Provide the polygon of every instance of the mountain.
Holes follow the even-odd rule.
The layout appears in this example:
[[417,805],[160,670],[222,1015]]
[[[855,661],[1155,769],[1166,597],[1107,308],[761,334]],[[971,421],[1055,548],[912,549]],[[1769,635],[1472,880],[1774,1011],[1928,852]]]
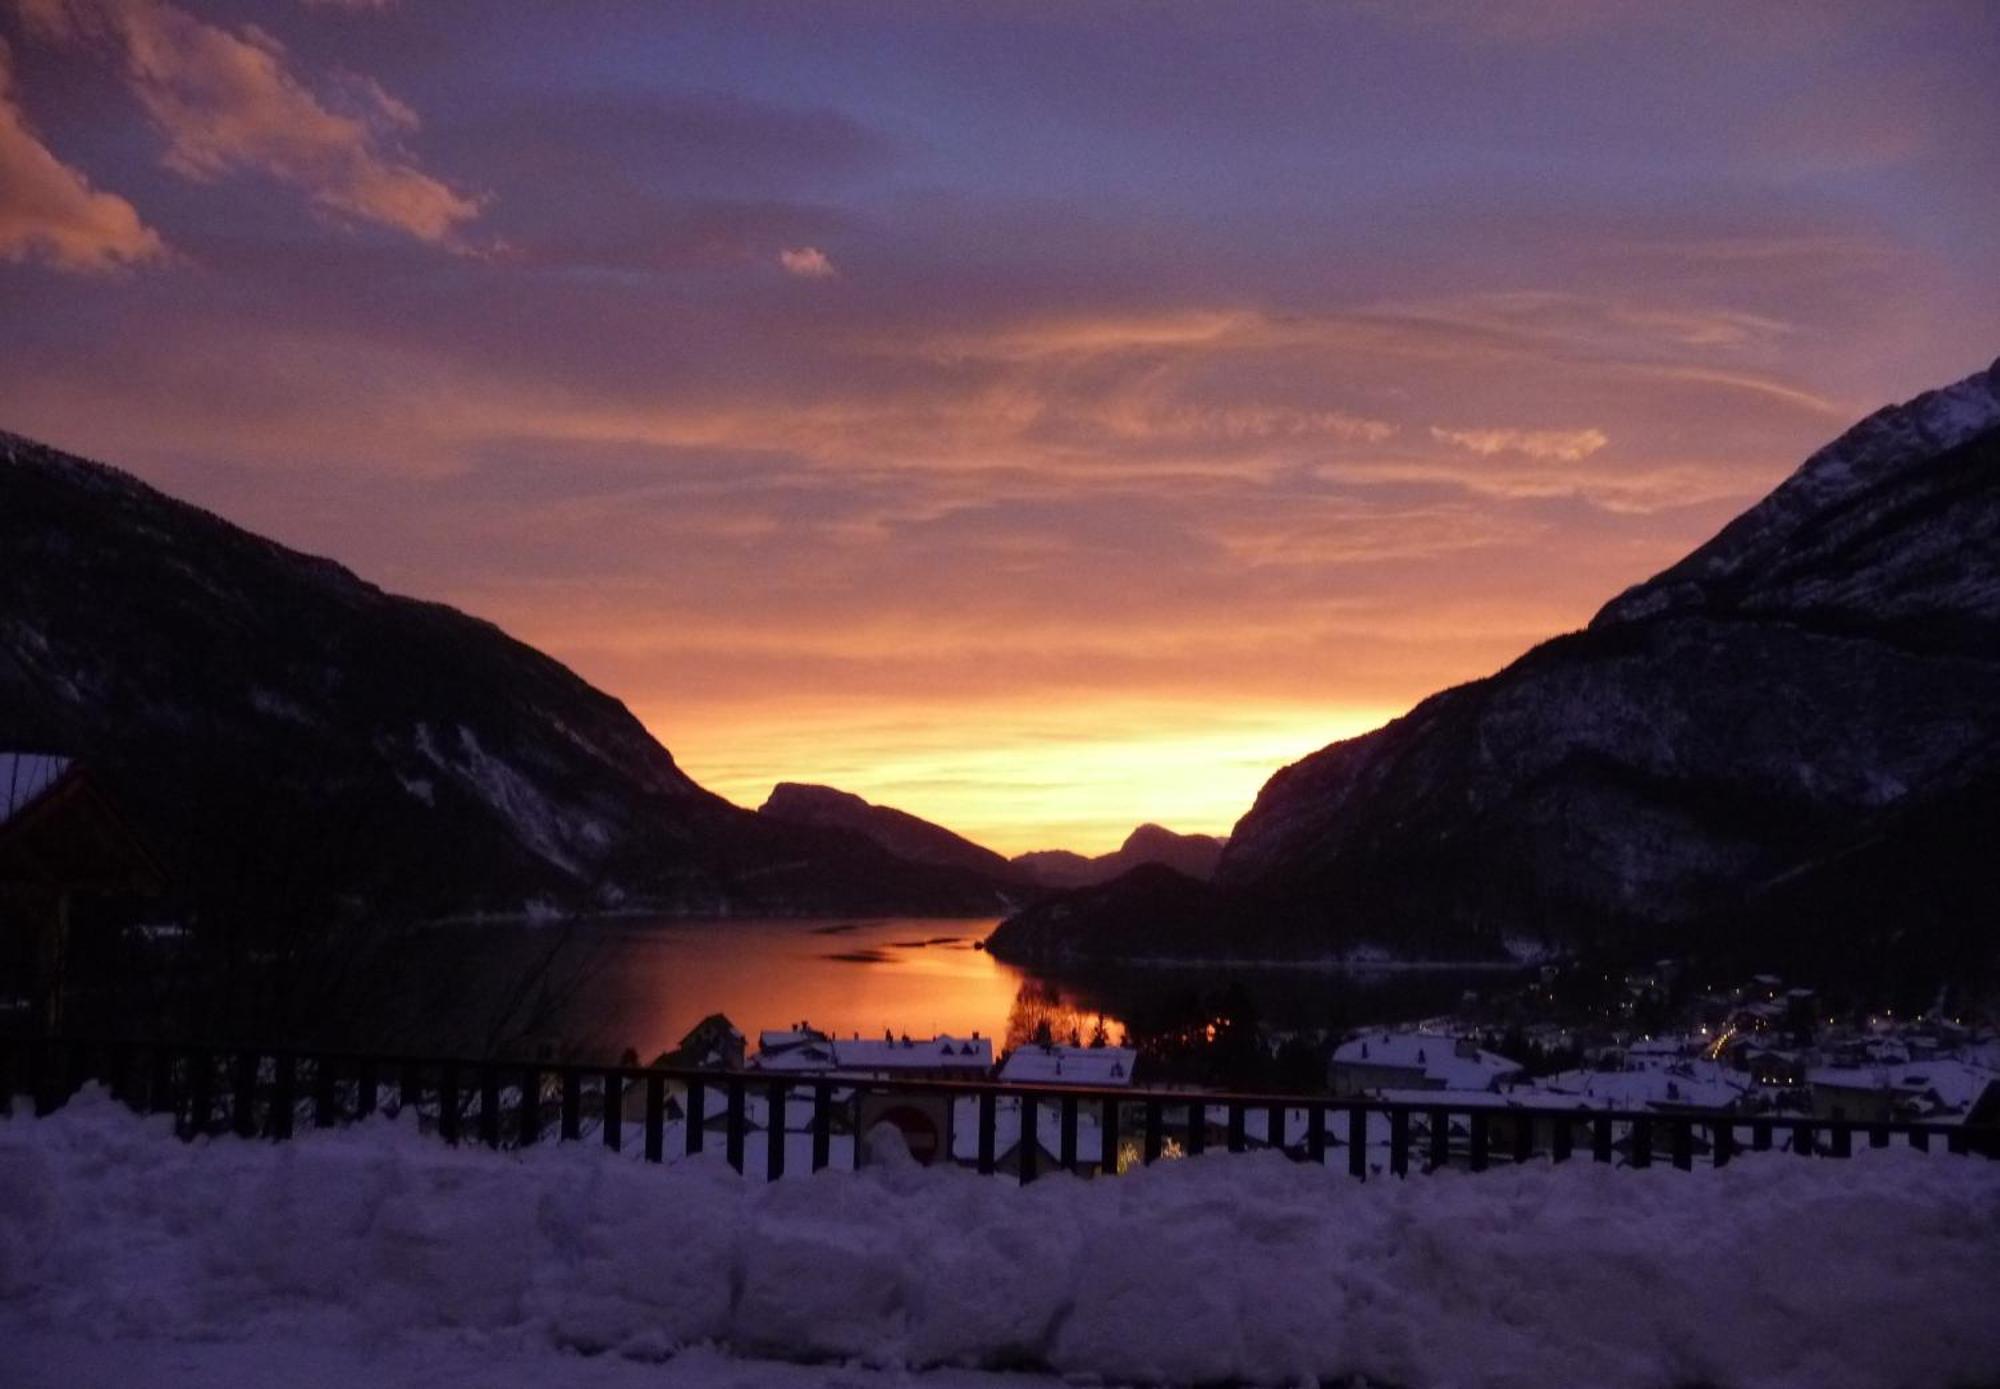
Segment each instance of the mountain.
[[788,782],[776,785],[758,815],[789,824],[835,828],[860,833],[899,857],[912,862],[955,868],[983,876],[998,887],[1021,886],[1028,881],[1008,859],[940,826],[897,809],[872,804],[859,796],[830,787]]
[[1093,857],[1062,850],[1033,851],[1016,856],[1011,862],[1038,884],[1052,888],[1074,888],[1107,882],[1143,864],[1164,865],[1187,877],[1203,881],[1213,876],[1225,842],[1216,836],[1177,833],[1151,823],[1136,827],[1117,851]]
[[[1870,901],[1868,909],[1898,915],[1874,933],[1927,938],[1960,957],[1993,958],[1991,852],[1959,817],[1994,801],[2000,782],[2000,363],[1961,382],[1877,413],[1808,459],[1788,481],[1681,562],[1610,601],[1585,630],[1547,641],[1495,675],[1437,694],[1382,729],[1330,746],[1273,775],[1230,838],[1210,892],[1172,932],[1190,954],[1298,958],[1378,952],[1429,958],[1501,958],[1547,947],[1643,948],[1701,937],[1825,954],[1854,924],[1856,883],[1984,883],[1984,890]],[[1155,952],[1145,914],[1158,884],[1085,902],[1057,899],[1002,925],[989,947],[1017,958],[1127,958]]]
[[309,906],[412,916],[597,906],[695,913],[985,914],[1000,904],[988,876],[949,865],[909,862],[852,830],[787,823],[736,808],[698,786],[622,704],[494,626],[441,605],[389,595],[330,561],[295,552],[164,495],[123,473],[11,435],[0,435],[0,747],[58,750],[84,759],[171,868],[185,910],[298,913]]

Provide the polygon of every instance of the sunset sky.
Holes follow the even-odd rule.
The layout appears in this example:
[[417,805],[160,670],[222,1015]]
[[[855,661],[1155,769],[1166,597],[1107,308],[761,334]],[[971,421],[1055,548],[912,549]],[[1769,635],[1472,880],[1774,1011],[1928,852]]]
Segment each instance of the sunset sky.
[[0,425],[97,458],[385,585],[487,616],[625,700],[700,782],[751,806],[779,779],[825,781],[938,820],[1000,849],[1112,847],[1139,820],[1225,832],[1276,766],[1502,664],[1698,543],[1858,415],[1991,362],[2000,345],[2000,9],[1990,3],[1157,5],[486,3],[481,0],[0,0]]

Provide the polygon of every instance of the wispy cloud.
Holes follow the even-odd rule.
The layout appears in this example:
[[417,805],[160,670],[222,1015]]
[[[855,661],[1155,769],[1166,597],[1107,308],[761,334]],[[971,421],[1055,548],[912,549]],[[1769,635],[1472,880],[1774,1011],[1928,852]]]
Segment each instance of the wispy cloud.
[[20,0],[30,31],[54,41],[103,43],[121,54],[126,81],[168,144],[163,162],[191,180],[210,181],[241,172],[259,173],[303,190],[316,206],[342,217],[387,226],[428,242],[446,242],[480,211],[480,201],[422,170],[398,141],[418,126],[416,113],[368,78],[349,76],[315,93],[278,39],[253,24],[235,32],[205,21],[163,0]]
[[1579,461],[1605,447],[1611,441],[1602,431],[1594,428],[1571,430],[1525,430],[1512,428],[1446,429],[1433,426],[1428,433],[1435,439],[1484,456],[1511,452],[1537,459],[1570,462]]
[[122,197],[93,188],[86,175],[60,161],[32,129],[13,92],[10,50],[0,41],[0,258],[11,261],[40,260],[69,271],[101,272],[164,258],[167,249],[160,236],[143,222],[134,206]]

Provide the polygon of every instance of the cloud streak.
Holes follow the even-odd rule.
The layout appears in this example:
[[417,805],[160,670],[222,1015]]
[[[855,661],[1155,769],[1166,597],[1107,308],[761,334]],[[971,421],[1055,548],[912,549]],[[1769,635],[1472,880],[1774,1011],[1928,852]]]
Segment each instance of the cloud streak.
[[63,163],[33,131],[14,94],[10,49],[0,41],[0,259],[15,261],[40,260],[69,272],[104,272],[165,259],[168,250],[159,234],[144,224],[134,206],[122,197],[93,188],[85,174]]
[[415,112],[367,78],[349,77],[324,96],[312,90],[279,40],[253,24],[234,31],[208,23],[163,0],[21,0],[30,30],[51,41],[104,43],[119,54],[127,83],[168,145],[162,161],[182,177],[204,182],[243,172],[262,174],[302,190],[315,206],[346,219],[382,225],[428,242],[447,242],[480,211],[480,201],[421,170],[399,141],[419,126]]
[[1575,430],[1525,430],[1512,428],[1448,429],[1432,426],[1429,431],[1431,438],[1483,456],[1515,452],[1533,459],[1577,463],[1606,446],[1611,441],[1601,430],[1590,428]]

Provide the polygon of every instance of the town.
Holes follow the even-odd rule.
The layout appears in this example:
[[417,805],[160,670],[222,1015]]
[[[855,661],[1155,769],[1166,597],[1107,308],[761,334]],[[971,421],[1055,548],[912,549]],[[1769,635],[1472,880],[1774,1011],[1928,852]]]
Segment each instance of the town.
[[[1548,993],[1560,969],[1546,966],[1524,990],[1455,1015],[1331,1034],[1249,1028],[1221,1013],[1200,1028],[1201,1043],[1252,1049],[1265,1064],[1251,1073],[1263,1086],[1235,1084],[1195,1111],[1206,1086],[1188,1081],[1186,1037],[1111,1038],[1102,1021],[1061,1032],[1044,1016],[1026,1036],[991,1037],[833,1036],[804,1022],[759,1033],[756,1051],[728,1017],[712,1014],[652,1065],[676,1074],[665,1084],[666,1153],[701,1150],[684,1132],[691,1123],[720,1136],[732,1121],[717,1099],[725,1074],[766,1074],[789,1083],[784,1144],[809,1149],[815,1107],[810,1082],[831,1083],[836,1104],[834,1165],[864,1164],[875,1125],[887,1121],[916,1160],[972,1166],[980,1160],[978,1098],[965,1094],[872,1093],[867,1081],[962,1081],[1077,1093],[1036,1126],[1023,1121],[1021,1098],[1004,1092],[995,1100],[993,1168],[1019,1174],[1029,1141],[1033,1166],[1092,1174],[1140,1163],[1143,1103],[1117,1100],[1115,1092],[1187,1094],[1167,1107],[1167,1157],[1180,1155],[1194,1122],[1206,1146],[1236,1150],[1278,1148],[1297,1158],[1306,1152],[1310,1111],[1285,1099],[1329,1096],[1410,1107],[1417,1148],[1461,1165],[1469,1152],[1472,1115],[1481,1116],[1494,1151],[1519,1159],[1587,1141],[1585,1116],[1611,1111],[1634,1118],[1719,1113],[1777,1125],[1780,1148],[1796,1140],[1783,1121],[1810,1120],[1980,1126],[2000,1121],[2000,1032],[1934,1009],[1916,1017],[1827,1015],[1814,991],[1763,973],[1729,987],[1689,990],[1675,961],[1610,976],[1609,1003],[1588,1020],[1520,1022],[1521,999]],[[754,1085],[741,1099],[739,1133],[768,1134],[770,1109]],[[1388,1125],[1366,1125],[1367,1170],[1388,1170]],[[644,1088],[634,1086],[623,1100],[627,1120],[643,1120]],[[685,1079],[701,1069],[719,1072],[714,1087]],[[1324,1137],[1323,1148],[1341,1148],[1353,1135]],[[760,1138],[745,1149],[765,1154],[770,1143]],[[1304,1082],[1306,1058],[1319,1058]]]

